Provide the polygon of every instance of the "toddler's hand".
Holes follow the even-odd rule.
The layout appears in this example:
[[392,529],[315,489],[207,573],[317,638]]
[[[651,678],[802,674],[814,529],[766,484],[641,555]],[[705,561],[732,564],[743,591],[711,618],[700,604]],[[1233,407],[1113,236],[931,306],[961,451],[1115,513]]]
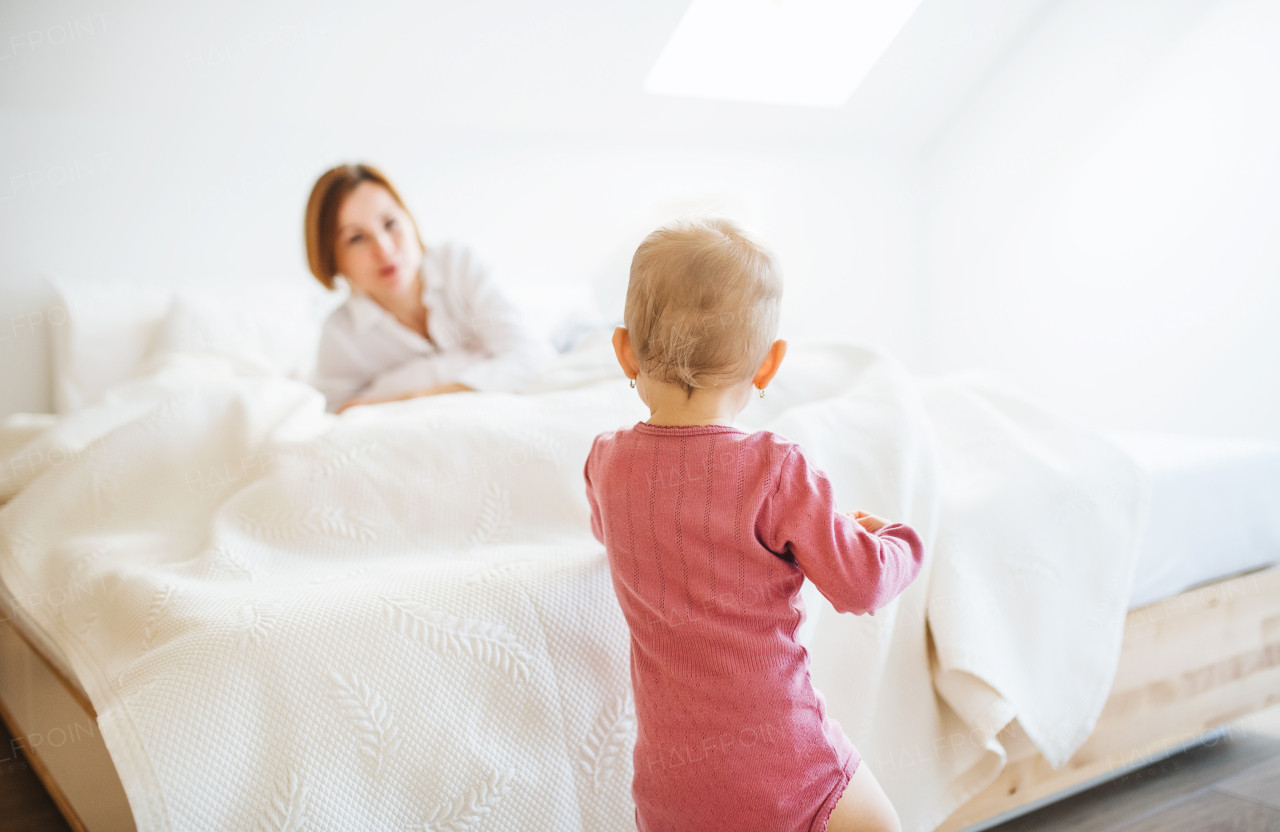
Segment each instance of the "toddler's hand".
[[869,532],[874,532],[880,528],[890,524],[889,520],[858,510],[847,514],[852,517]]

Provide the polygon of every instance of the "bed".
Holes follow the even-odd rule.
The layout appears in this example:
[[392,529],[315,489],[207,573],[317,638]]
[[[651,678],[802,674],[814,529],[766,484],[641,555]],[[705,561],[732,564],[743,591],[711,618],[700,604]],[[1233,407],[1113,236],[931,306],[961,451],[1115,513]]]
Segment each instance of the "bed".
[[[1009,763],[996,782],[961,808],[939,830],[979,830],[1173,753],[1227,723],[1280,702],[1280,568],[1276,568],[1279,459],[1276,449],[1252,443],[1152,434],[1112,432],[1113,437],[1138,458],[1155,479],[1151,525],[1135,573],[1124,644],[1113,689],[1093,735],[1066,767],[1054,771],[1012,729],[1001,736],[1010,751]],[[134,829],[127,799],[96,726],[94,709],[65,661],[20,606],[4,603],[10,614],[0,635],[0,711],[14,736],[27,739],[23,748],[73,829],[98,831]],[[9,421],[8,441],[14,443],[52,425],[53,418],[29,417]],[[1182,520],[1194,508],[1225,519],[1197,538]],[[1221,540],[1223,528],[1237,539]]]
[[[907,828],[979,829],[1195,741],[1206,732],[1275,701],[1280,633],[1280,490],[1280,449],[1271,444],[1114,432],[1102,437],[1069,427],[1006,390],[959,378],[916,390],[901,368],[868,349],[797,349],[792,373],[751,417],[825,454],[838,489],[877,513],[908,518],[928,531],[939,557],[932,576],[873,621],[836,619],[811,590],[805,600],[811,614],[802,636],[814,656],[815,682],[901,806]],[[589,692],[574,700],[549,688],[558,735],[571,735],[574,771],[564,774],[564,795],[584,828],[627,828],[629,702],[611,698],[626,686],[625,655],[582,657],[620,643],[598,551],[555,536],[582,519],[568,512],[560,526],[519,526],[518,494],[487,490],[486,482],[534,474],[543,492],[572,487],[581,437],[636,415],[624,386],[603,380],[600,351],[565,356],[558,379],[532,404],[497,398],[491,408],[550,407],[536,419],[524,414],[518,443],[506,433],[466,436],[479,414],[395,404],[347,421],[351,438],[289,473],[293,483],[379,471],[368,438],[380,423],[451,425],[475,449],[510,440],[508,462],[492,461],[472,483],[481,515],[466,527],[466,559],[449,547],[434,576],[455,583],[480,610],[479,592],[508,593],[529,608],[539,647],[480,656],[499,674],[524,684],[544,667]],[[182,812],[203,796],[196,774],[169,782],[161,754],[137,754],[130,741],[153,748],[183,724],[159,713],[174,675],[150,675],[145,662],[124,662],[101,674],[97,656],[78,654],[69,632],[93,633],[110,621],[52,614],[23,601],[21,591],[0,629],[2,714],[75,829],[217,828]],[[107,501],[130,486],[130,472],[92,457],[135,424],[130,454],[174,435],[178,454],[192,444],[189,427],[217,402],[233,402],[211,436],[263,422],[262,396],[288,402],[273,412],[300,449],[334,425],[303,389],[236,363],[182,353],[156,371],[181,384],[137,378],[93,417],[116,419],[112,435],[79,410],[62,419],[11,419],[10,442],[49,457],[51,434],[76,462],[14,493],[22,511],[0,509],[7,536],[6,592],[22,581],[51,603],[50,585],[94,599],[127,595],[139,569],[130,565],[94,572],[97,550],[67,551],[80,537],[51,538],[46,552],[17,515],[47,510],[37,498],[81,482],[86,500]],[[1055,586],[1098,590],[1100,601],[1082,624],[1115,643],[1075,657],[1095,689],[1074,691],[1060,736],[1047,732],[1058,712],[1040,696],[1021,701],[992,691],[1037,690],[1018,667],[1004,668],[960,637],[955,621],[986,617],[999,628],[1007,601],[979,603],[938,593],[1011,564],[1023,569],[1019,592],[1061,614]],[[1056,524],[1056,561],[989,559],[992,571],[957,572],[947,558],[980,561],[1004,545],[945,513],[957,498],[939,485],[966,483],[966,495],[987,468],[1006,472],[980,482],[996,506],[1029,489],[1027,459],[1057,453],[1056,461],[1093,460],[1078,471],[1038,474],[1049,502],[1032,518],[1004,518],[1026,543],[1044,523]],[[397,745],[369,686],[344,671],[327,733],[342,734],[344,709],[363,710],[366,729],[335,739],[364,777],[391,777],[378,756]],[[499,772],[450,784],[459,798],[403,825],[419,828],[472,828],[521,782]],[[117,639],[141,638],[141,659],[183,639],[168,589],[149,591],[102,614],[127,618]],[[855,714],[886,715],[893,704],[864,700],[872,687],[899,691],[946,718],[921,730],[936,747],[928,765],[917,741],[883,740]],[[178,567],[261,593],[265,562],[228,549],[226,534],[216,546],[201,541]],[[307,792],[306,771],[262,771],[262,828],[292,828],[294,799]],[[308,514],[320,533],[349,538],[351,552],[367,552],[377,528],[332,515]],[[252,652],[278,610],[251,604],[234,608],[240,650]],[[309,572],[304,583],[326,593],[366,580],[352,571]],[[850,655],[878,657],[879,685],[845,680]],[[259,552],[277,559],[286,536],[270,515],[250,523],[277,547]],[[509,552],[514,531],[530,539],[547,535],[545,557]],[[391,606],[386,614],[421,636],[425,611]],[[595,607],[547,603],[558,587],[589,593]],[[128,529],[134,535],[183,525],[156,512]],[[1060,565],[1064,552],[1077,552],[1107,583]],[[36,574],[46,564],[80,570],[43,583]],[[216,491],[212,475],[191,464],[198,489]],[[1221,519],[1212,525],[1186,522],[1193,508]],[[949,449],[945,465],[928,457],[928,443]],[[220,383],[239,396],[199,400]],[[1078,645],[1043,640],[1068,658]],[[268,768],[245,756],[234,769]],[[590,422],[590,430],[564,428],[572,419]],[[271,480],[266,471],[244,472],[246,479]],[[477,474],[475,453],[459,471]],[[67,511],[42,518],[76,522]],[[22,575],[13,565],[25,547]],[[537,583],[543,568],[556,580]]]
[[[1223,726],[1280,702],[1280,538],[1276,538],[1280,515],[1280,469],[1275,448],[1266,443],[1219,440],[1198,437],[1113,431],[1111,435],[1149,470],[1153,483],[1151,516],[1134,577],[1120,660],[1108,700],[1090,737],[1065,766],[1053,770],[1013,729],[1001,734],[1010,759],[998,778],[939,827],[940,832],[984,829],[1160,759],[1196,743],[1216,741]],[[1214,517],[1213,523],[1188,522],[1193,517]]]

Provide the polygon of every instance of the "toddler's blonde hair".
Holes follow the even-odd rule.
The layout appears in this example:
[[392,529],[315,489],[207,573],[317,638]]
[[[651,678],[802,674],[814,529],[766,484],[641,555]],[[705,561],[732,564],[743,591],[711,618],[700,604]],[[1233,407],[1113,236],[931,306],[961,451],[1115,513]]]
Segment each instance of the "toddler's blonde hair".
[[623,319],[641,371],[663,382],[679,384],[690,396],[694,389],[733,385],[752,377],[767,354],[778,330],[782,278],[773,253],[755,237],[730,219],[714,217],[681,218],[656,229],[638,246],[632,261]]

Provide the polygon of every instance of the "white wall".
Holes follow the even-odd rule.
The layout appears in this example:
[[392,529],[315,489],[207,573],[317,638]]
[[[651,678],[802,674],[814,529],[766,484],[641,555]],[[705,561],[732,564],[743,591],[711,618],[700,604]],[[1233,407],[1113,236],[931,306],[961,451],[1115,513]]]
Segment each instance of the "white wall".
[[[429,241],[450,237],[471,244],[515,293],[560,297],[566,284],[594,288],[607,313],[620,314],[622,283],[634,244],[657,223],[683,210],[718,208],[756,225],[779,251],[788,277],[783,325],[786,337],[854,339],[878,344],[912,366],[923,365],[918,298],[921,240],[917,165],[908,140],[946,114],[939,91],[964,89],[994,60],[989,46],[1011,37],[1009,7],[1018,26],[1039,0],[978,0],[962,38],[946,38],[953,9],[944,4],[910,24],[900,45],[847,108],[830,111],[646,96],[639,83],[687,6],[687,0],[625,5],[559,0],[540,5],[494,0],[472,4],[342,0],[318,5],[297,0],[234,0],[207,6],[143,0],[48,4],[31,1],[0,6],[0,414],[51,407],[46,340],[51,299],[38,278],[45,272],[67,281],[133,280],[143,284],[281,278],[308,282],[301,242],[302,207],[316,175],[339,160],[366,160],[385,168],[405,194]],[[911,55],[929,54],[948,69],[940,87]]]
[[933,370],[942,371],[973,364],[995,367],[1096,424],[1190,433],[1280,438],[1280,88],[1280,4],[1269,2],[1193,2],[1162,0],[1061,0],[922,156],[928,184],[926,277]]
[[[147,0],[92,5],[76,0],[57,7],[31,1],[0,4],[0,414],[51,406],[46,351],[48,299],[36,277],[45,270],[71,281],[306,280],[299,222],[309,186],[319,171],[339,160],[364,159],[383,166],[403,188],[429,239],[452,237],[472,244],[513,292],[560,297],[566,284],[591,287],[616,314],[630,250],[645,230],[684,208],[719,207],[759,226],[778,248],[788,275],[784,336],[869,340],[921,372],[987,365],[1100,425],[1280,438],[1280,291],[1278,125],[1280,32],[1275,3],[1226,0],[927,0],[848,106],[830,111],[644,96],[639,83],[681,15],[686,0],[621,5],[569,0],[413,4],[392,0],[229,2],[205,8]],[[74,22],[78,39],[50,43]]]

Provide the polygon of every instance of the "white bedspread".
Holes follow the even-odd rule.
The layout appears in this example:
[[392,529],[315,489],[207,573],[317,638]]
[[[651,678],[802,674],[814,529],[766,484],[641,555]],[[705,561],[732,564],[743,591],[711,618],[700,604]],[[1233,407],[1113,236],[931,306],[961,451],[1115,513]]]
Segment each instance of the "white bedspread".
[[[594,434],[648,416],[600,342],[590,342],[541,377],[532,395],[464,394],[326,414],[321,394],[295,381],[258,376],[213,357],[176,354],[26,446],[0,483],[0,497],[17,494],[0,512],[0,576],[67,656],[90,696],[141,830],[253,829],[634,830],[630,788],[634,735],[625,623],[614,599],[602,547],[591,537],[581,469]],[[994,734],[1014,716],[1051,763],[1063,762],[1090,732],[1112,681],[1148,491],[1139,468],[1107,441],[974,374],[924,380],[865,347],[793,347],[775,384],[743,414],[742,427],[773,429],[807,447],[832,478],[843,504],[914,524],[927,544],[926,568],[901,599],[872,617],[839,616],[806,584],[814,682],[898,807],[906,830],[928,830],[997,775],[1005,758]]]

